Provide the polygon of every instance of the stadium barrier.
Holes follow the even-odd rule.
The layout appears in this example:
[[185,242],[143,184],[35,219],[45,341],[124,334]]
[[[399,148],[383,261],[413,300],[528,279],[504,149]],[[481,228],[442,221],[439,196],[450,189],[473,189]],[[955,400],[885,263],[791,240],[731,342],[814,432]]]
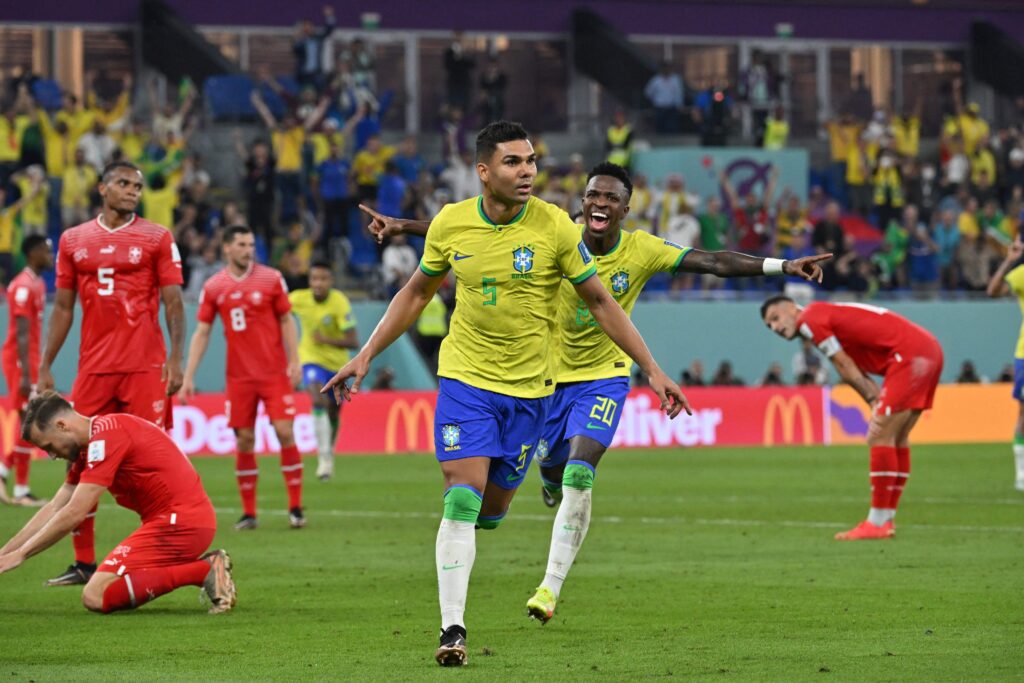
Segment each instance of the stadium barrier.
[[[625,400],[613,447],[640,448],[673,447],[863,444],[870,414],[860,398],[847,386],[832,387],[689,388],[686,393],[693,407],[693,415],[682,414],[673,421],[658,410],[658,398],[647,389],[633,389]],[[335,449],[341,454],[386,454],[432,452],[436,391],[370,391],[359,396],[342,408],[342,426]],[[974,443],[1009,442],[1018,409],[1009,384],[940,385],[933,410],[925,412],[913,433],[913,443]],[[234,452],[235,439],[225,414],[223,393],[198,394],[188,405],[175,404],[172,436],[187,455],[228,455]],[[317,450],[309,395],[297,393],[294,432],[300,451],[307,453]],[[273,453],[279,448],[270,420],[260,409],[256,429],[256,453]],[[6,405],[0,407],[0,446],[8,453],[16,438],[17,414]]]

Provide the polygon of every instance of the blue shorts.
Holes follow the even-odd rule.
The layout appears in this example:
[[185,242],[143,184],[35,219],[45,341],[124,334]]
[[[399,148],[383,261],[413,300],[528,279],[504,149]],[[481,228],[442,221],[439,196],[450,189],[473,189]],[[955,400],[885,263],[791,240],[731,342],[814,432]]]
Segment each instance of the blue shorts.
[[1016,358],[1014,360],[1014,373],[1013,398],[1019,401],[1024,401],[1024,359]]
[[545,418],[550,397],[527,399],[513,397],[477,388],[457,380],[439,377],[439,388],[434,425],[435,452],[439,462],[478,456],[491,457],[489,480],[502,488],[509,490],[518,488],[527,472],[538,434]]
[[[335,372],[321,366],[314,364],[304,364],[302,373],[304,386],[308,387],[312,384],[318,384],[322,387],[334,376]],[[336,404],[333,391],[326,394],[331,402]]]
[[537,448],[536,457],[541,468],[552,468],[564,465],[568,459],[571,439],[575,436],[585,436],[602,444],[605,448],[609,447],[614,437],[629,388],[628,377],[615,378],[558,384],[553,397]]

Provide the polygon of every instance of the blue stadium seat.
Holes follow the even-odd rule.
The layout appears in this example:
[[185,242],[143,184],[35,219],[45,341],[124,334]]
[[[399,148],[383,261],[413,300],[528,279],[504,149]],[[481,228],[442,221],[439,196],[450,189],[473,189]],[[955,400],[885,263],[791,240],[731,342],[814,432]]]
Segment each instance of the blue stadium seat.
[[231,120],[256,118],[257,114],[250,100],[251,93],[254,87],[253,81],[246,76],[227,75],[210,77],[206,80],[203,87],[204,99],[214,120],[227,119]]
[[62,90],[59,84],[55,80],[41,79],[37,79],[32,85],[31,91],[34,98],[42,108],[52,112],[60,109],[62,105]]

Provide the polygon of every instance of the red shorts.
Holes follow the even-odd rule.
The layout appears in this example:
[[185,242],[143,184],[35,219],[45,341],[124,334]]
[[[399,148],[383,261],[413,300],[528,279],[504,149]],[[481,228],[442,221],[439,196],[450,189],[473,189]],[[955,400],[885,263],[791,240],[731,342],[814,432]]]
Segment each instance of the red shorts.
[[937,343],[923,344],[921,348],[902,351],[896,355],[896,362],[890,365],[884,379],[875,410],[878,415],[889,415],[908,410],[926,410],[932,407],[935,393],[943,368],[943,355],[941,347]]
[[[24,410],[30,397],[21,395],[19,391],[21,380],[23,375],[20,363],[16,358],[10,358],[5,354],[2,359],[2,369],[7,385],[11,409]],[[33,387],[35,386],[37,378],[37,371],[30,372],[30,380]]]
[[97,571],[119,574],[145,568],[174,566],[194,561],[209,548],[216,533],[216,528],[187,527],[169,524],[162,521],[145,523],[114,548],[98,566]]
[[166,420],[169,399],[166,393],[166,385],[162,378],[162,369],[156,368],[152,370],[130,373],[92,374],[78,375],[71,394],[75,410],[84,415],[91,416],[115,413],[127,413],[147,420],[164,429],[168,427]]
[[262,380],[228,380],[226,390],[226,414],[228,418],[228,426],[233,429],[250,428],[255,427],[259,401],[263,402],[265,411],[271,421],[290,420],[296,416],[293,388],[286,374]]

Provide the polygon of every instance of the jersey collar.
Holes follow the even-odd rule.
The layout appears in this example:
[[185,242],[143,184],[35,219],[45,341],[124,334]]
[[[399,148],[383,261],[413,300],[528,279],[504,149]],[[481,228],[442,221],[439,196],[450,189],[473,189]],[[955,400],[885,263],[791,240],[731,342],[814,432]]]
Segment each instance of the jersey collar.
[[492,227],[509,226],[514,224],[521,220],[524,215],[529,204],[529,198],[527,201],[513,219],[506,224],[498,224],[493,222],[486,214],[483,209],[482,196],[479,194],[477,204],[478,213],[483,221],[488,225]]
[[116,228],[111,228],[104,224],[101,213],[97,216],[96,221],[99,226],[104,229],[111,233],[116,232],[133,224],[137,218],[137,214],[133,213],[131,219],[123,225]]
[[249,266],[243,275],[237,276],[231,271],[229,266],[225,266],[224,270],[228,276],[232,278],[234,281],[239,282],[243,281],[249,277],[252,273],[256,264],[255,260],[250,262]]

